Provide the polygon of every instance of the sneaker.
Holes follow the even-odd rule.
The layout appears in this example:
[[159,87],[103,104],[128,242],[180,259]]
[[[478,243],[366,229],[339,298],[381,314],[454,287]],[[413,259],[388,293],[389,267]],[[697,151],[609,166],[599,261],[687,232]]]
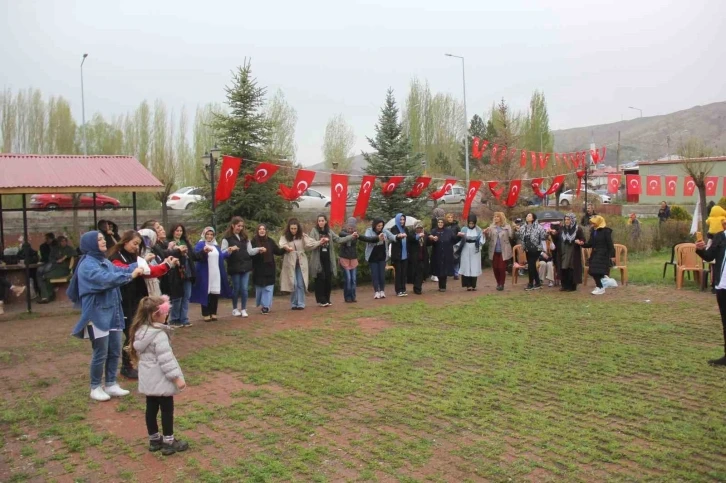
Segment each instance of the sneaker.
[[268,307],[262,307],[261,312],[261,313],[265,315],[269,314],[270,310],[270,308]]
[[188,328],[193,326],[194,325],[190,322],[185,322],[187,323],[182,323],[181,326],[183,328]]
[[404,293],[402,292],[398,292],[396,295],[399,297],[403,297],[404,295]]
[[542,285],[540,284],[536,284],[531,288],[534,290],[538,290],[542,288]]
[[375,292],[374,297],[372,298],[376,299],[380,299],[381,298],[380,293],[381,292]]
[[121,388],[118,384],[114,384],[114,385],[106,387],[105,388],[105,392],[108,396],[117,397],[122,397],[127,395],[131,392],[129,391]]
[[317,305],[320,307],[325,307],[327,306],[323,303],[318,303]]
[[240,315],[241,317],[245,318],[249,316],[246,310],[247,309],[242,309]]
[[430,278],[431,281],[434,282],[438,282],[439,280],[437,276],[433,275]]
[[708,361],[708,364],[714,366],[726,366],[726,356],[721,358]]
[[232,314],[235,317],[241,316],[241,311],[237,309],[233,309]]
[[90,391],[90,398],[97,401],[106,401],[110,400],[111,397],[105,392],[101,386],[100,386]]
[[525,291],[530,291],[534,289],[533,285],[529,284],[525,287]]
[[548,287],[554,287],[554,283],[553,281],[549,281],[548,283]]
[[158,451],[162,449],[163,445],[163,437],[159,437],[155,439],[149,439],[149,451],[152,452]]
[[605,289],[603,288],[597,288],[591,292],[594,295],[600,295],[605,294]]
[[211,317],[211,321],[217,321],[218,319],[216,315],[212,315]]
[[162,455],[168,456],[173,454],[177,452],[181,452],[186,451],[189,447],[188,443],[184,442],[180,440],[174,439],[171,443],[163,442],[162,445]]
[[211,316],[206,316],[202,319],[206,322],[211,322]]
[[406,290],[405,292],[404,290],[403,295],[404,296],[408,296],[409,295]]
[[381,291],[380,294],[380,298],[384,299],[385,297],[386,299],[386,295],[384,291]]

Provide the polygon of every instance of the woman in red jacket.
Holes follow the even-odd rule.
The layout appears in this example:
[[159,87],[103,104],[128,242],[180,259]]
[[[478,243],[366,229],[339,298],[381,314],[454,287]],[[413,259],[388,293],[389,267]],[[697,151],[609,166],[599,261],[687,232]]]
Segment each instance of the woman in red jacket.
[[[126,323],[124,331],[125,339],[122,352],[122,363],[121,374],[130,379],[138,378],[137,371],[133,368],[126,348],[129,342],[128,331],[141,299],[147,296],[148,292],[146,284],[142,277],[137,277],[121,287],[123,315]],[[137,262],[143,241],[139,233],[131,230],[124,232],[119,242],[108,250],[107,257],[113,264],[119,267],[125,267]],[[160,264],[146,267],[143,278],[157,278],[166,274],[176,261],[173,257],[169,257]],[[149,262],[156,255],[149,253],[144,261]]]

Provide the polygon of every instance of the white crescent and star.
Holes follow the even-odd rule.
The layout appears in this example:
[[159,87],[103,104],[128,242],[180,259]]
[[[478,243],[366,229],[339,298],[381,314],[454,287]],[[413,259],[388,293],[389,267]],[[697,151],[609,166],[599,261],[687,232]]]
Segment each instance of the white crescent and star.
[[268,175],[268,171],[266,169],[262,168],[258,170],[257,175],[257,179],[259,180],[263,179]]
[[515,184],[512,188],[512,195],[514,195],[519,192],[519,187],[516,185]]
[[653,189],[657,189],[659,185],[659,182],[655,180],[651,180],[649,183],[649,186]]
[[[299,181],[296,186],[297,190],[301,193],[307,189],[308,185],[308,183],[307,182],[303,180],[304,181]],[[302,189],[301,187],[302,184]]]
[[713,188],[715,184],[714,181],[711,180],[706,183],[706,187],[709,191]]
[[672,180],[671,179],[668,183],[668,185],[669,189],[675,191],[676,187],[676,181]]
[[225,179],[228,180],[234,174],[234,170],[231,168],[230,168],[226,171],[225,175]]
[[335,192],[340,195],[343,191],[343,187],[341,183],[337,183],[334,188]]
[[686,185],[686,189],[689,191],[693,192],[695,188],[695,184],[694,181],[690,180],[689,180]]
[[363,184],[362,189],[363,193],[368,193],[369,190],[371,186],[371,182],[369,181],[367,181]]
[[637,179],[633,179],[630,181],[630,185],[635,188],[637,188],[639,185],[639,183]]
[[472,187],[469,191],[468,194],[468,198],[472,198],[475,194],[476,193],[476,189]]
[[553,184],[551,188],[552,191],[556,191],[559,187],[561,185],[557,182]]

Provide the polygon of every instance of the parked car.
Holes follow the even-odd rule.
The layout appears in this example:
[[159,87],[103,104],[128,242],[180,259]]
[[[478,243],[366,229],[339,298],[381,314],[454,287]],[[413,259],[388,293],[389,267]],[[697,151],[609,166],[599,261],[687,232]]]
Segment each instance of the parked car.
[[[61,208],[73,208],[73,194],[38,194],[30,196],[30,208],[51,210],[55,210]],[[117,209],[120,205],[119,200],[103,194],[96,194],[96,207],[104,209]],[[78,208],[93,208],[93,193],[84,193],[80,195]]]
[[298,199],[292,202],[293,208],[314,209],[320,209],[329,207],[331,203],[330,198],[313,189],[307,189]]
[[171,194],[166,201],[166,206],[171,209],[176,210],[184,210],[192,208],[194,204],[202,200],[203,198],[203,192],[201,188],[195,187],[184,187]]
[[355,190],[350,190],[347,195],[346,204],[346,206],[355,206],[357,203],[358,195],[358,191],[357,189]]
[[[568,190],[560,195],[560,206],[567,206],[571,205],[575,196],[575,190]],[[611,197],[608,195],[595,192],[589,191],[589,194],[595,199],[599,198],[600,202],[604,204],[611,204]],[[583,190],[581,190],[580,196],[583,196]]]
[[465,188],[459,186],[455,186],[448,190],[440,200],[441,203],[449,204],[453,204],[464,203],[466,199],[466,192]]

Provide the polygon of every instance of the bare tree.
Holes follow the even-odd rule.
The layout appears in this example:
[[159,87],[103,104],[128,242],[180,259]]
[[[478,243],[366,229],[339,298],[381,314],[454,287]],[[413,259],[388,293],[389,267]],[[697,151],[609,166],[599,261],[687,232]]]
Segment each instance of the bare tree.
[[348,170],[352,162],[353,154],[353,149],[356,138],[353,128],[349,126],[342,114],[338,114],[330,119],[326,127],[323,148],[323,155],[326,166],[333,168],[333,163],[338,163],[339,169]]
[[154,198],[161,203],[162,211],[162,224],[167,225],[167,213],[166,200],[173,189],[177,174],[177,167],[173,151],[169,146],[172,146],[173,130],[170,134],[169,126],[173,124],[173,120],[169,124],[166,106],[161,100],[157,100],[154,106],[152,126],[153,129],[150,150],[149,168],[152,173],[163,185],[162,190],[154,194]]
[[217,141],[212,124],[215,118],[215,113],[222,113],[224,110],[221,105],[209,103],[205,105],[197,107],[194,121],[193,132],[193,163],[195,175],[193,179],[195,184],[209,183],[208,172],[204,167],[201,160],[202,156],[210,149],[216,145]]
[[692,178],[698,191],[701,211],[701,231],[705,234],[708,230],[706,219],[709,217],[706,200],[706,178],[711,172],[713,168],[713,162],[708,159],[712,154],[712,149],[706,145],[702,140],[696,138],[692,138],[680,145],[678,151],[680,156],[684,158],[684,162],[681,167],[685,173]]
[[265,150],[267,155],[273,158],[283,158],[292,161],[296,161],[296,149],[295,136],[296,126],[298,118],[296,110],[288,104],[282,91],[278,89],[275,94],[266,106],[265,112],[272,125],[272,132],[270,137],[270,141]]

